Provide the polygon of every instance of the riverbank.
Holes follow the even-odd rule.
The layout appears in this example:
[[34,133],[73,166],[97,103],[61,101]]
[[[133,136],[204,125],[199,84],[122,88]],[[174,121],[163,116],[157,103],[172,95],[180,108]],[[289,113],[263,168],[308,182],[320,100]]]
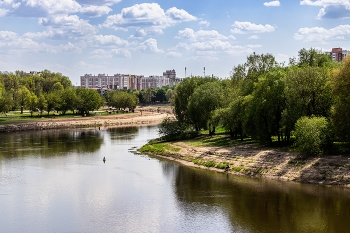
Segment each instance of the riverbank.
[[168,113],[164,112],[150,111],[142,111],[142,113],[140,112],[120,114],[114,114],[106,116],[95,116],[83,117],[79,116],[70,118],[41,118],[37,120],[26,121],[24,122],[6,124],[0,125],[0,132],[26,131],[31,130],[61,129],[74,128],[102,127],[132,126],[155,125],[161,123],[164,118]]
[[227,172],[238,175],[290,181],[323,185],[333,185],[342,186],[350,188],[350,157],[343,155],[339,155],[335,156],[331,155],[319,156],[304,158],[299,154],[262,146],[255,144],[241,144],[225,147],[227,146],[196,146],[190,141],[185,141],[181,142],[159,143],[162,145],[154,147],[150,145],[151,149],[145,149],[144,153],[154,156],[160,157],[179,162],[187,166],[202,168],[220,172],[224,172],[227,164],[229,167]]

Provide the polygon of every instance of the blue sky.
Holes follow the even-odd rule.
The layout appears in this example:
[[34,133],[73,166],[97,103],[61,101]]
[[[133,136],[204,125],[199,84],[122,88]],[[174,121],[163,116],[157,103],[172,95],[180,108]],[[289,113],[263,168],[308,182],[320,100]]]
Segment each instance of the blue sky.
[[164,0],[155,1],[127,0],[0,0],[0,71],[8,71],[23,70],[28,72],[46,69],[69,76],[74,85],[79,84],[79,77],[87,73],[95,74],[104,73],[112,75],[118,73],[126,73],[142,75],[161,75],[166,69],[176,69],[178,77],[184,77],[187,67],[187,75],[203,75],[203,66],[207,75],[213,75],[223,78],[228,77],[233,67],[244,62],[247,56],[254,52],[259,54],[272,53],[279,62],[288,61],[289,57],[297,56],[297,52],[303,48],[316,48],[327,52],[333,47],[341,47],[350,50],[350,0],[289,0],[271,1],[249,0],[178,0],[174,1]]

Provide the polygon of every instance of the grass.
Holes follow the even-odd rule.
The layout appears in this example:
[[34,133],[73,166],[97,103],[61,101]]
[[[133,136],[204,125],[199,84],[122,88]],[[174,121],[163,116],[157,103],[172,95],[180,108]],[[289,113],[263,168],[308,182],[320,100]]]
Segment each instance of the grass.
[[161,142],[149,142],[149,143],[141,147],[140,150],[141,153],[148,153],[164,155],[166,154],[166,151],[172,151],[176,152],[180,151],[180,148],[177,148],[172,146],[167,143]]
[[[60,114],[55,116],[53,111],[51,111],[49,116],[45,111],[41,116],[39,112],[34,112],[32,117],[29,111],[24,111],[22,115],[19,111],[12,111],[8,113],[7,114],[7,115],[4,114],[0,114],[0,124],[14,124],[24,122],[38,121],[48,119],[60,119],[78,117],[82,117],[81,115],[73,114],[73,112],[71,111],[67,111],[65,115]],[[89,115],[85,116],[87,117],[102,116],[107,116],[112,115],[105,111],[91,111]],[[122,113],[112,112],[113,116],[115,114],[125,114],[127,113]]]

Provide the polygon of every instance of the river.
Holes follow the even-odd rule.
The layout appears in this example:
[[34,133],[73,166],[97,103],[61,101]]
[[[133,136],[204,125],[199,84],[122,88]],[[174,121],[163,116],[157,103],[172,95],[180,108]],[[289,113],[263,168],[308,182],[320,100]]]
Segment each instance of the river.
[[[348,189],[249,178],[186,167],[178,164],[138,154],[134,151],[151,139],[157,137],[157,127],[143,127],[116,128],[106,129],[83,129],[10,133],[0,133],[0,232],[270,232],[348,232],[350,228],[350,193]],[[102,157],[106,158],[105,164]]]

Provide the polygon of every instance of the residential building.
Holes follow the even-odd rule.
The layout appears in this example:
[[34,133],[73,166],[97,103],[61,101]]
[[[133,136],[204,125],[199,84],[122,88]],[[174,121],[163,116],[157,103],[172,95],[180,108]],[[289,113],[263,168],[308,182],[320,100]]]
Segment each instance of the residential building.
[[81,87],[97,89],[115,89],[113,90],[122,89],[126,89],[141,90],[149,88],[160,88],[164,86],[173,86],[182,81],[182,78],[177,78],[175,70],[168,70],[165,72],[163,72],[163,76],[159,76],[155,75],[147,77],[145,77],[142,75],[118,74],[114,74],[113,76],[104,74],[93,75],[91,74],[85,74],[84,76],[80,76],[80,81]]
[[330,54],[333,61],[339,61],[339,62],[343,61],[343,60],[350,52],[348,50],[344,50],[341,48],[332,48],[332,52],[331,50]]

